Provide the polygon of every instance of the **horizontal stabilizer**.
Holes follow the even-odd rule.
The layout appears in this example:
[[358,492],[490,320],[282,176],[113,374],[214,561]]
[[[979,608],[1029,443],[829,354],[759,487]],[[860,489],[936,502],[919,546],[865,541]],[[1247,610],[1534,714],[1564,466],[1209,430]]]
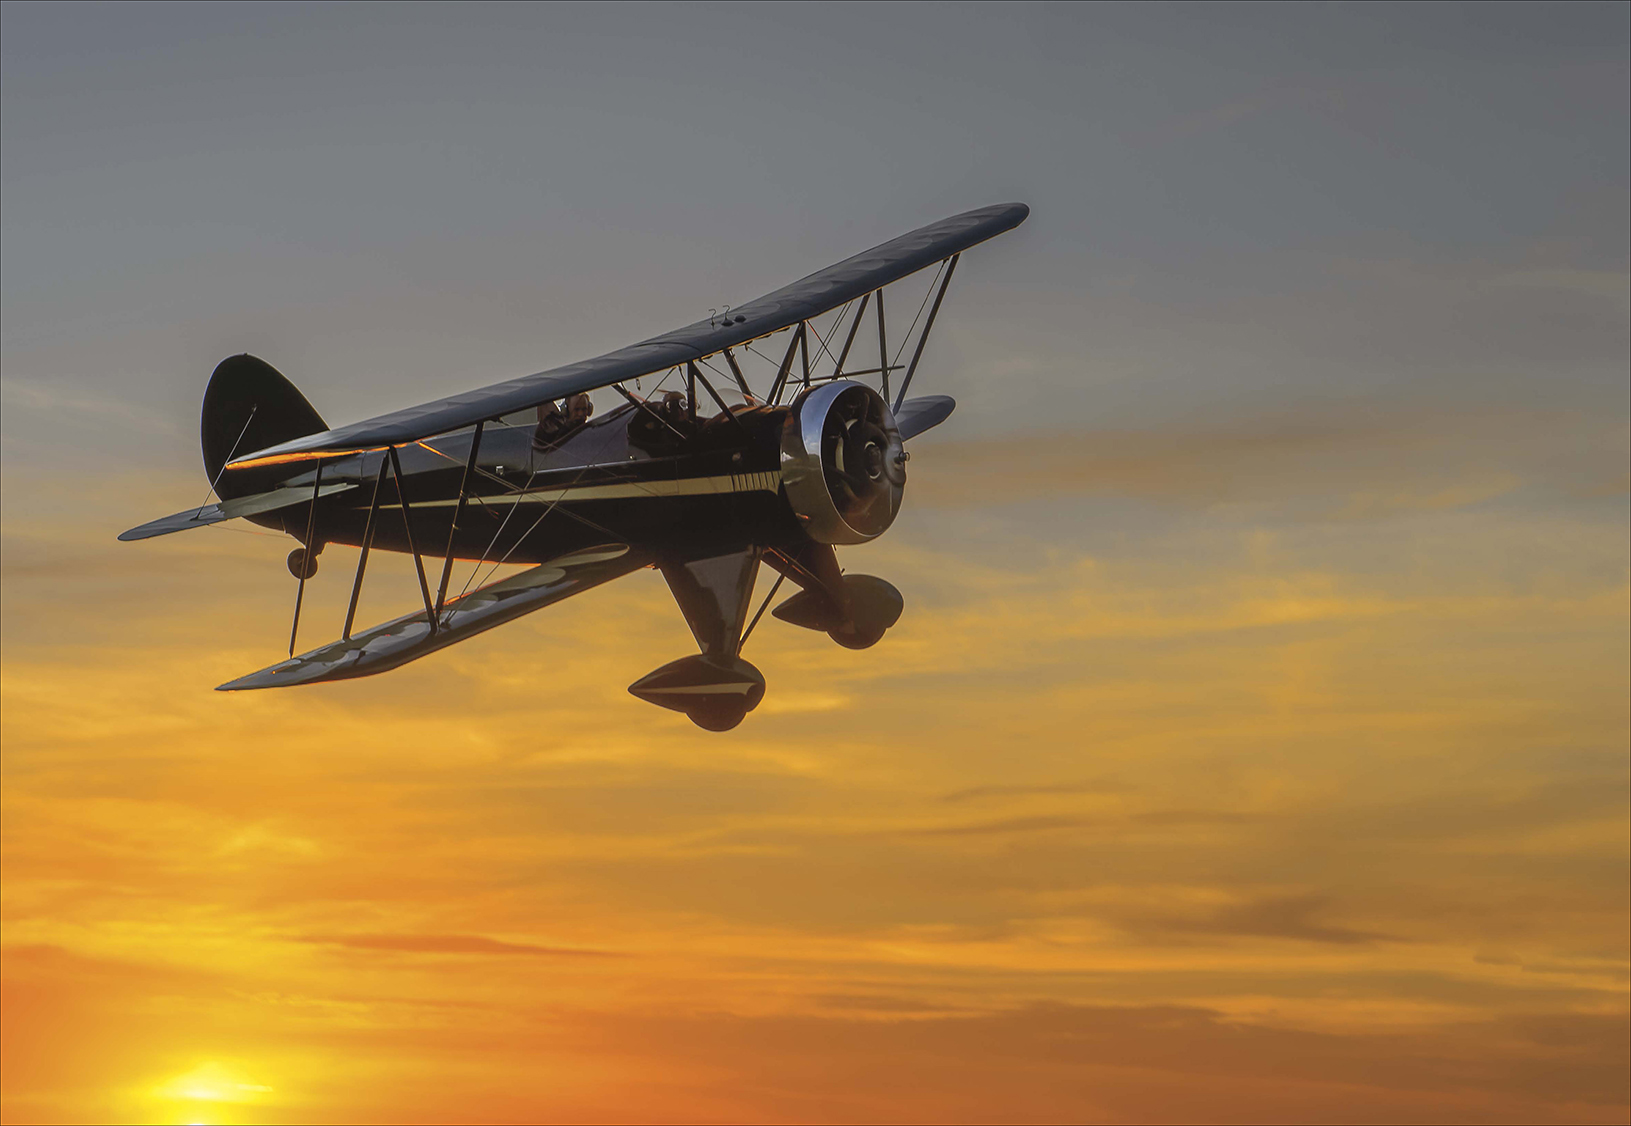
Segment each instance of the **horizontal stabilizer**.
[[903,441],[908,440],[938,425],[951,415],[957,405],[953,397],[936,395],[914,398],[906,401],[896,413],[896,421]]
[[[309,502],[312,498],[312,488],[301,486],[279,488],[266,492],[234,498],[167,516],[125,531],[118,536],[119,541],[135,541],[217,523],[230,519],[260,514],[285,507]],[[354,483],[341,483],[322,486],[318,491],[318,496],[327,496],[358,487]]]
[[610,544],[574,552],[481,588],[445,605],[438,630],[432,633],[425,610],[399,618],[219,686],[219,692],[266,688],[355,678],[388,671],[552,603],[645,566],[650,560],[623,544]]

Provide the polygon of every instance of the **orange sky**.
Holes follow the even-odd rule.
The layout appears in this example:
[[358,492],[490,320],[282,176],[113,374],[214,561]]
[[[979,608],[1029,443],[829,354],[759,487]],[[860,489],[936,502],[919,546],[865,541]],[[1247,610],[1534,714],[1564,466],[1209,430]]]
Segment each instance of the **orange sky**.
[[[5,4],[0,17],[0,1121],[182,1123],[468,1121],[1626,1122],[1631,1116],[1631,192],[1631,8],[1628,4],[322,4]],[[712,735],[628,695],[627,684],[696,647],[659,577],[645,570],[378,678],[284,691],[219,695],[212,687],[281,658],[294,597],[289,539],[234,524],[130,544],[118,532],[203,500],[198,403],[219,360],[248,350],[279,368],[334,427],[598,354],[701,319],[939,218],[1010,199],[1034,209],[1026,224],[963,255],[911,389],[959,400],[944,426],[914,441],[904,511],[884,539],[839,558],[900,588],[906,614],[878,647],[857,654],[767,616],[746,648],[769,693],[738,730]],[[338,634],[355,553],[331,546],[307,592],[302,649]],[[373,556],[359,624],[411,611],[420,596],[405,560]],[[927,305],[928,272],[889,293],[889,346]]]
[[[210,686],[274,658],[291,595],[280,539],[215,530],[130,546],[111,542],[119,514],[167,511],[196,481],[145,479],[81,503],[81,519],[7,518],[4,685],[5,1120],[190,1122],[544,1120],[1623,1121],[1627,1110],[1627,582],[1618,519],[1492,504],[1477,457],[1401,466],[1402,438],[1345,461],[1335,441],[1261,441],[1208,462],[1231,483],[1105,454],[1138,442],[1108,433],[1083,441],[1101,486],[1160,494],[1141,530],[1088,490],[1029,500],[1023,460],[1000,442],[926,445],[912,463],[919,491],[889,538],[845,557],[907,591],[907,618],[866,655],[770,620],[748,647],[772,686],[765,704],[737,731],[717,737],[628,697],[623,686],[690,643],[659,579],[646,571],[389,676],[282,693],[214,694]],[[313,643],[340,617],[349,561],[331,548],[306,613]],[[374,618],[413,595],[397,559],[372,589]],[[1095,512],[1116,528],[1114,543],[1082,544]],[[1299,505],[1323,510],[1319,519],[1264,521]]]

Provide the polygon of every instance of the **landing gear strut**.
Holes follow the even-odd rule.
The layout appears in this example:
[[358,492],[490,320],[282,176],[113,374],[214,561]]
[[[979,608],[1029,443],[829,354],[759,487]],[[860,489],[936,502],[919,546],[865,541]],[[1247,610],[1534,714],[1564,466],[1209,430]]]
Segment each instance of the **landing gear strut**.
[[703,653],[668,663],[632,684],[628,690],[640,699],[686,714],[695,725],[711,731],[724,731],[736,727],[764,696],[765,682],[759,670],[738,655],[754,579],[760,563],[761,549],[750,548],[713,557],[664,561],[659,567]]

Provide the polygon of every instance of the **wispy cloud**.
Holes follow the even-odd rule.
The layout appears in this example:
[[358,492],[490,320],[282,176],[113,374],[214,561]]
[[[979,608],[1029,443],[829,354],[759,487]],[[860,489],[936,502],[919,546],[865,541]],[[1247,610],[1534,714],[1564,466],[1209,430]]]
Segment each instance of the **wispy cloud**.
[[89,422],[130,427],[157,434],[172,435],[181,432],[178,420],[166,416],[144,405],[116,396],[96,394],[66,381],[56,382],[7,376],[0,379],[0,403],[18,419],[40,415],[57,426]]
[[509,942],[478,935],[392,934],[333,934],[299,936],[298,942],[391,953],[485,955],[548,957],[617,957],[616,952]]
[[913,503],[950,507],[1012,503],[1076,493],[1128,497],[1189,506],[1232,504],[1275,505],[1281,519],[1369,520],[1405,512],[1445,511],[1475,506],[1528,488],[1577,495],[1613,492],[1623,487],[1628,436],[1620,419],[1594,421],[1426,412],[1389,418],[1287,419],[1268,426],[1137,431],[1093,431],[931,444],[919,451],[910,488]]
[[1154,929],[1209,936],[1282,939],[1342,945],[1362,944],[1388,940],[1389,936],[1379,933],[1321,923],[1314,918],[1329,907],[1328,899],[1317,894],[1266,897],[1224,907],[1198,917],[1175,917],[1150,921]]
[[1112,782],[1098,783],[1062,783],[1050,785],[1017,786],[995,785],[972,787],[945,794],[940,800],[947,802],[959,802],[981,799],[1083,794],[1114,791],[1119,788]]

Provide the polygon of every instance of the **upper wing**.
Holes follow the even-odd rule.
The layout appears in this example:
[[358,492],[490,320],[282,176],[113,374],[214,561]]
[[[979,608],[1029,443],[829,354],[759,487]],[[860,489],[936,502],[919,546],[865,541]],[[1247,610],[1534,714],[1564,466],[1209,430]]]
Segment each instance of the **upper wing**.
[[622,544],[612,544],[574,552],[481,588],[446,604],[439,629],[432,633],[424,609],[218,686],[219,691],[257,689],[353,678],[384,672],[552,603],[645,566],[651,560]]
[[[221,522],[233,518],[254,515],[297,504],[306,503],[312,499],[313,490],[308,486],[278,488],[267,492],[238,497],[178,513],[149,522],[121,533],[117,538],[121,541],[134,541]],[[323,485],[317,492],[320,497],[356,488],[356,482]]]
[[832,309],[1017,226],[1030,214],[1027,205],[1015,203],[978,208],[921,228],[852,257],[730,311],[728,319],[700,322],[589,360],[508,381],[271,446],[236,459],[227,468],[315,458],[382,447],[428,437],[570,395],[668,369],[788,327]]

